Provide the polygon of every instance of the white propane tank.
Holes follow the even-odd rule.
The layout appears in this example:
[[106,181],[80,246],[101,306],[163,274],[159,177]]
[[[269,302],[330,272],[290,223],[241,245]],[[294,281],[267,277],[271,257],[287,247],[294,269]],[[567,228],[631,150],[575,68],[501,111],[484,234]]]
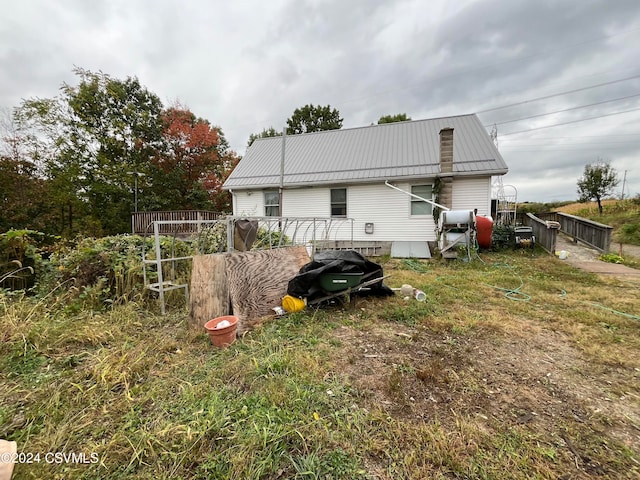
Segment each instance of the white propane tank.
[[473,225],[475,222],[475,216],[473,211],[469,210],[452,210],[448,211],[441,211],[439,218],[439,227],[442,231],[442,227],[447,226],[452,226],[459,225],[465,227],[469,225]]
[[439,216],[438,225],[439,236],[438,243],[441,252],[454,245],[463,245],[468,246],[470,238],[470,230],[475,226],[475,215],[473,211],[469,210],[452,210],[448,211],[441,211]]

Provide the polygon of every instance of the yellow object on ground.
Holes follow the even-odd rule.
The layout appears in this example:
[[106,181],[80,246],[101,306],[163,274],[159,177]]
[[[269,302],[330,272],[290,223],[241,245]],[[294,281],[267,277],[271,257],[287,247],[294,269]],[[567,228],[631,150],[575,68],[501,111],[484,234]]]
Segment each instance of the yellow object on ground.
[[297,298],[286,294],[282,301],[282,307],[289,313],[293,313],[301,311],[306,307],[306,303],[303,299]]

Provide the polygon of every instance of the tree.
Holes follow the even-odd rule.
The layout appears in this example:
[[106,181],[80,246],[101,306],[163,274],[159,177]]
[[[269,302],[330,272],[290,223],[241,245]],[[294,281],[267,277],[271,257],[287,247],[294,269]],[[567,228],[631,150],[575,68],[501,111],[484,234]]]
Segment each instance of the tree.
[[168,203],[165,208],[172,209],[198,209],[206,207],[207,195],[202,186],[201,182],[209,171],[215,168],[219,159],[216,148],[219,142],[218,134],[207,121],[196,117],[192,112],[177,105],[164,111],[161,115],[164,143],[154,156],[153,161],[158,167],[161,174],[156,178],[154,183],[163,185],[163,191],[158,193]]
[[48,233],[53,232],[51,228],[52,213],[48,199],[51,193],[48,183],[37,175],[34,164],[27,160],[15,160],[11,158],[0,156],[0,233],[12,229],[26,229],[36,230]]
[[278,131],[272,126],[267,129],[263,129],[259,134],[250,134],[247,144],[247,147],[251,146],[256,139],[263,138],[281,136],[283,133]]
[[601,158],[596,163],[586,165],[582,177],[578,179],[577,188],[580,202],[585,202],[594,199],[597,201],[599,212],[601,216],[603,212],[601,201],[603,198],[612,194],[614,189],[619,183],[616,172],[608,162],[604,162]]
[[301,108],[296,108],[291,116],[287,121],[287,135],[313,132],[337,129],[341,129],[343,120],[337,109],[331,109],[330,105],[324,106],[316,106],[309,104]]
[[56,233],[71,235],[80,232],[94,236],[126,232],[130,230],[130,213],[135,210],[204,208],[216,210],[218,206],[230,209],[230,194],[221,190],[221,184],[238,161],[238,157],[229,147],[220,127],[212,125],[180,105],[164,108],[159,98],[140,84],[137,78],[115,79],[106,74],[77,69],[78,85],[63,84],[60,95],[47,99],[30,99],[23,102],[14,116],[26,134],[29,156],[39,166],[50,190],[49,201],[59,213]]
[[50,191],[48,183],[41,175],[35,159],[30,157],[27,150],[28,142],[26,132],[20,129],[8,110],[2,109],[0,113],[0,232],[12,229],[29,229],[43,231],[48,233],[54,231],[50,228],[51,220],[51,209],[49,203]]
[[210,125],[208,121],[197,117],[185,107],[176,105],[162,112],[161,118],[163,125],[163,147],[154,155],[153,162],[159,169],[153,181],[153,185],[162,185],[161,194],[155,200],[156,206],[165,209],[217,209],[225,206],[225,201],[220,198],[228,195],[221,190],[223,180],[238,161],[235,152],[231,151],[221,129]]
[[382,124],[407,121],[413,120],[411,118],[406,115],[406,113],[399,113],[401,114],[389,115],[381,116],[377,123]]
[[231,194],[227,191],[222,190],[222,186],[228,177],[239,162],[240,158],[236,152],[232,150],[222,130],[219,126],[214,126],[219,135],[219,143],[217,147],[218,154],[220,158],[220,162],[215,172],[210,172],[202,183],[209,194],[210,199],[213,204],[213,209],[218,212],[225,213],[225,212],[232,213],[232,207]]
[[[141,85],[137,78],[115,79],[104,73],[95,73],[77,67],[74,71],[79,78],[78,86],[63,84],[60,95],[52,99],[34,99],[23,101],[16,116],[23,126],[34,131],[32,149],[45,157],[45,174],[51,179],[54,195],[52,199],[61,209],[63,219],[68,218],[68,223],[63,221],[61,226],[70,234],[79,229],[94,235],[126,232],[130,227],[130,213],[134,208],[134,176],[141,174],[149,175],[149,159],[162,143],[162,126],[160,119],[162,104],[159,98]],[[82,224],[73,224],[79,218]]]

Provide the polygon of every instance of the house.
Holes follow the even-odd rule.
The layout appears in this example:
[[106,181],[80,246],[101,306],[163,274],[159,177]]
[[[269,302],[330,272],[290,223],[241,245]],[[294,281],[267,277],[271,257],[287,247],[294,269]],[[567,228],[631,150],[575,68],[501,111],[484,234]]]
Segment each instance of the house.
[[256,139],[222,187],[232,193],[234,216],[326,217],[352,219],[351,232],[346,228],[336,237],[336,241],[352,240],[354,245],[378,245],[384,251],[394,251],[400,256],[429,257],[427,243],[436,241],[436,219],[431,205],[386,185],[387,181],[401,190],[435,201],[453,210],[476,210],[479,215],[491,214],[492,176],[506,175],[508,168],[476,114],[463,115],[286,136]]

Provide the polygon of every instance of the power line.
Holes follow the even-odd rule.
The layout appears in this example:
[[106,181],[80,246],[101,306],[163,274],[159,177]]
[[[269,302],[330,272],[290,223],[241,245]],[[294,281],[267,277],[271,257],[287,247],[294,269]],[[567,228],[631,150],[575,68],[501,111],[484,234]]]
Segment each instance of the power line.
[[561,143],[551,144],[547,143],[535,144],[521,144],[519,143],[504,145],[500,148],[508,148],[531,147],[546,147],[569,146],[574,145],[587,146],[610,145],[640,145],[640,142],[588,142],[584,143]]
[[633,79],[640,78],[640,74],[625,78],[602,83],[590,86],[558,93],[541,97],[536,98],[501,106],[483,110],[475,112],[478,114],[486,113],[489,112],[521,105],[541,100],[547,99],[591,89],[612,84],[619,83]]
[[533,145],[516,145],[508,147],[503,147],[503,149],[508,149],[514,151],[519,150],[522,148],[534,148],[534,147],[540,151],[542,150],[547,151],[546,149],[564,149],[565,145],[569,150],[576,149],[635,149],[637,146],[637,144],[633,145],[619,146],[600,146],[597,144],[583,144],[582,146],[579,144],[563,144],[541,145],[531,144]]
[[560,113],[566,112],[579,109],[613,102],[627,99],[640,96],[640,93],[629,95],[630,96],[621,97],[614,99],[597,102],[580,106],[573,107],[565,109],[529,116],[497,123],[487,125],[483,125],[486,127],[501,125],[539,117]]
[[[372,94],[356,98],[348,99],[336,102],[337,105],[342,105],[348,103],[384,96],[397,91],[407,90],[437,81],[468,74],[496,66],[497,65],[520,61],[544,55],[554,54],[564,50],[569,50],[576,47],[622,35],[634,32],[640,29],[636,28],[623,32],[618,32],[613,34],[592,39],[562,47],[556,48],[550,50],[534,53],[530,55],[508,59],[487,64],[477,67],[434,77],[434,78],[425,81],[377,92]],[[493,109],[484,111],[475,113],[483,113],[487,111],[492,111]],[[637,78],[639,75],[631,78]]]
[[556,124],[543,126],[539,127],[512,132],[503,133],[502,136],[514,135],[515,134],[526,133],[532,131],[548,128],[565,125],[577,123],[585,121],[607,117],[622,114],[640,110],[640,108],[631,109],[619,112],[615,112],[607,114],[603,114],[598,116],[585,118]]
[[[547,51],[539,52],[529,55],[486,64],[478,67],[435,77],[428,80],[414,83],[369,94],[364,96],[341,100],[334,102],[337,106],[368,99],[384,96],[399,91],[406,90],[426,85],[433,82],[443,80],[449,78],[467,74],[502,64],[524,60],[543,55],[554,54],[560,51],[567,50],[587,44],[635,32],[640,29],[636,28],[624,32],[620,32],[592,39]],[[233,128],[255,127],[273,122],[265,121],[260,122],[240,124],[232,127]],[[618,83],[626,80],[640,77],[640,75],[635,76],[586,88],[584,89],[594,88],[612,83]],[[480,111],[476,111],[476,113],[484,113],[517,105],[514,104]],[[564,94],[582,90],[581,88],[573,91],[564,92]],[[544,99],[553,97],[541,97]],[[538,100],[534,98],[532,101]]]
[[[563,139],[586,138],[596,138],[607,137],[630,136],[640,136],[640,133],[629,133],[625,134],[616,134],[594,135],[575,135],[567,136],[545,137],[536,137],[535,140],[544,140]],[[517,142],[518,140],[514,140]]]
[[[600,150],[593,147],[586,147],[582,148],[578,147],[579,148],[559,148],[542,150],[538,149],[529,149],[525,148],[521,149],[513,148],[503,153],[522,152],[536,152],[540,153],[542,152],[546,153],[550,153],[566,151],[589,151]],[[624,150],[630,147],[607,147],[606,150]],[[558,147],[557,145],[553,147]]]

